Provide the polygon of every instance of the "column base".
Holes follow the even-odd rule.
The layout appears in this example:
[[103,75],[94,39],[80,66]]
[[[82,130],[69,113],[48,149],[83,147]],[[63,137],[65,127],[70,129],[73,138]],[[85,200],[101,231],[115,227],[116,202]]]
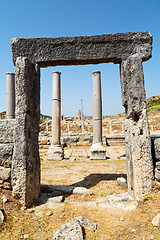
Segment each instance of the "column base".
[[50,160],[63,160],[64,158],[64,150],[61,146],[57,146],[51,145],[48,151],[47,159]]
[[90,159],[93,160],[105,160],[106,158],[106,150],[105,148],[102,144],[96,143],[92,145],[90,149]]

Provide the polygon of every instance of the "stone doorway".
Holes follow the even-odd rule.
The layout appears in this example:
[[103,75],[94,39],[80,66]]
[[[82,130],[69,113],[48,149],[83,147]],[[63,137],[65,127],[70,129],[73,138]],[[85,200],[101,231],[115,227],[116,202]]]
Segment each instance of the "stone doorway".
[[125,108],[127,119],[125,123],[126,154],[127,158],[127,166],[128,188],[130,194],[138,200],[142,199],[148,192],[151,189],[153,177],[153,167],[151,153],[151,145],[146,110],[146,99],[144,85],[142,62],[147,60],[151,57],[152,43],[152,35],[146,32],[131,32],[133,33],[112,34],[96,36],[78,37],[47,38],[27,39],[12,39],[12,45],[13,61],[16,67],[16,117],[14,147],[14,153],[12,165],[12,179],[13,195],[24,205],[28,205],[39,196],[40,188],[40,164],[38,146],[39,120],[40,112],[40,67],[63,65],[74,65],[95,64],[112,62],[120,65],[122,103]]

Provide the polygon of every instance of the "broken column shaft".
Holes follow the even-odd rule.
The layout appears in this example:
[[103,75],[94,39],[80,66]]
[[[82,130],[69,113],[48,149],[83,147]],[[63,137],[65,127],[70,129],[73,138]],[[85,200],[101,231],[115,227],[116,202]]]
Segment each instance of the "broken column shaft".
[[11,119],[15,118],[15,74],[13,73],[6,73],[6,117],[7,119]]
[[93,141],[92,145],[90,149],[90,158],[93,159],[106,159],[106,150],[102,143],[102,106],[101,87],[101,75],[100,71],[95,71],[92,73],[93,77]]

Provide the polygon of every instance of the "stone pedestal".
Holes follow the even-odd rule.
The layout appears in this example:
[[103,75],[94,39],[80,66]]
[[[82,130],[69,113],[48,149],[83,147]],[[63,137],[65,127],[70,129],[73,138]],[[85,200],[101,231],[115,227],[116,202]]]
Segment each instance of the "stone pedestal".
[[61,73],[56,71],[57,72],[53,72],[53,87],[52,106],[52,137],[51,146],[48,151],[48,159],[53,160],[62,160],[64,157],[64,151],[62,147],[61,146],[61,139],[60,141],[61,135],[61,81],[60,77]]
[[98,160],[102,160],[106,159],[106,150],[105,148],[102,144],[96,143],[92,145],[90,149],[90,159],[95,160],[93,159],[97,160],[100,159]]
[[64,150],[61,146],[57,146],[51,145],[48,151],[48,156],[46,157],[50,160],[62,160],[64,157]]
[[93,159],[106,159],[106,150],[102,143],[102,108],[101,89],[101,75],[100,71],[96,71],[92,73],[93,77],[93,143],[90,149],[90,158]]
[[6,118],[9,119],[14,119],[15,117],[15,74],[13,73],[6,73]]

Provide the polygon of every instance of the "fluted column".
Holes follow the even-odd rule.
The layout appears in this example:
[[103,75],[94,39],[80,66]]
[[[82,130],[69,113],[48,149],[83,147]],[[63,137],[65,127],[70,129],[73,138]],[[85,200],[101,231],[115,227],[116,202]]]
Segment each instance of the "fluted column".
[[6,118],[9,119],[14,119],[15,117],[15,74],[13,73],[6,73]]
[[53,73],[53,86],[52,105],[52,135],[51,146],[48,152],[48,158],[54,160],[59,160],[63,159],[64,155],[64,152],[62,147],[61,146],[61,78],[60,80],[61,73],[56,71],[54,72]]
[[93,141],[92,145],[90,149],[90,158],[93,159],[106,159],[106,150],[102,143],[102,105],[101,86],[101,75],[100,71],[95,71],[92,73],[93,77]]

